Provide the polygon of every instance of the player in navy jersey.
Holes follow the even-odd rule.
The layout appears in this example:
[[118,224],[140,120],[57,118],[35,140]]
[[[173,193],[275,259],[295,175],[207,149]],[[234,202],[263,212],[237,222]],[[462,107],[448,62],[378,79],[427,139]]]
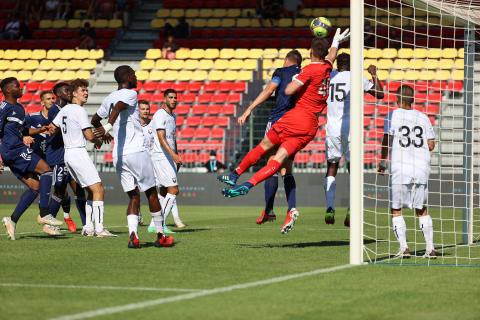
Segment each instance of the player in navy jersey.
[[[76,225],[69,215],[70,203],[70,198],[67,191],[67,186],[69,184],[75,196],[76,206],[79,212],[83,225],[85,225],[86,219],[85,209],[86,203],[85,192],[71,177],[64,163],[64,145],[61,133],[50,136],[47,140],[47,145],[46,158],[48,165],[53,169],[53,182],[54,190],[51,197],[49,208],[52,215],[56,216],[62,205],[64,212],[64,219],[68,226],[70,232],[76,232]],[[71,102],[72,94],[69,88],[69,84],[65,82],[61,82],[54,85],[53,92],[57,98],[55,102],[48,112],[48,119],[51,123],[62,107]]]
[[49,213],[48,204],[51,181],[50,177],[52,173],[47,163],[34,153],[32,149],[24,145],[23,140],[24,135],[34,135],[45,132],[49,130],[46,126],[36,129],[29,128],[29,123],[26,123],[25,109],[17,101],[22,95],[22,90],[17,79],[13,77],[3,79],[0,83],[0,87],[5,97],[5,99],[0,106],[0,153],[5,166],[8,166],[14,175],[26,185],[27,189],[22,195],[19,202],[10,217],[5,217],[1,220],[6,228],[9,239],[15,240],[15,232],[16,224],[21,216],[37,197],[40,193],[40,214],[37,220],[38,223],[51,226],[58,226],[63,223],[57,220]]
[[[267,100],[275,91],[275,105],[271,111],[269,116],[265,134],[269,131],[273,124],[279,120],[285,113],[294,106],[292,96],[285,95],[285,89],[292,80],[292,77],[299,73],[302,61],[302,57],[298,50],[290,50],[285,58],[283,67],[275,70],[271,80],[263,90],[238,119],[238,123],[241,125],[245,124],[252,111],[259,105]],[[275,195],[278,188],[278,174],[266,179],[264,184],[265,194],[265,208],[255,222],[258,224],[262,224],[266,222],[275,220],[276,216],[273,210]],[[288,205],[288,212],[296,207],[296,185],[295,180],[292,174],[292,159],[285,162],[280,172],[283,178]],[[276,150],[272,150],[267,157],[270,158],[274,154]]]
[[[52,106],[54,102],[55,98],[52,92],[48,91],[43,91],[40,95],[42,110],[38,112],[29,115],[29,123],[31,128],[40,128],[43,126],[48,126],[50,123],[48,119],[48,111]],[[35,153],[45,160],[46,158],[46,144],[47,134],[43,133],[32,136],[34,140],[31,147]]]

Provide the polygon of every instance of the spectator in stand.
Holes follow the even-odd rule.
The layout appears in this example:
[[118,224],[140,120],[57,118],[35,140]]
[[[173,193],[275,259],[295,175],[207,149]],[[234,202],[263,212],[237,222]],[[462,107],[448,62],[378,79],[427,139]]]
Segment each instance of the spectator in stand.
[[12,40],[19,39],[20,35],[21,21],[19,20],[19,16],[18,14],[14,14],[6,24],[4,29],[2,33],[1,34],[1,38],[5,40]]
[[213,149],[210,153],[210,158],[204,165],[209,173],[222,172],[227,168],[223,163],[217,160],[217,152],[214,150]]
[[78,47],[80,49],[95,49],[96,47],[96,41],[95,43],[96,36],[95,31],[91,26],[89,22],[85,22],[84,26],[80,31],[80,41],[81,41]]
[[178,24],[174,27],[173,32],[174,36],[177,38],[188,38],[190,35],[190,27],[188,23],[185,18],[186,17],[182,17],[178,19]]
[[366,19],[364,23],[364,42],[365,46],[367,46],[371,47],[375,45],[374,42],[373,31],[369,20]]
[[303,5],[302,0],[284,0],[283,3],[284,15],[285,17],[294,19],[297,17],[298,13],[302,8]]
[[45,18],[51,19],[55,19],[56,16],[60,6],[60,1],[58,0],[46,0],[45,3]]
[[26,22],[24,16],[20,17],[20,23],[19,34],[19,38],[20,40],[27,39],[31,38],[31,34],[27,23]]
[[116,3],[116,8],[115,15],[114,15],[116,19],[121,19],[123,22],[123,26],[127,28],[129,21],[129,14],[128,1],[126,0],[117,0]]
[[167,39],[167,42],[163,45],[162,52],[162,57],[165,59],[171,59],[169,60],[175,59],[175,53],[178,49],[179,48],[175,42],[174,43],[174,39],[173,35],[169,35]]
[[259,0],[257,3],[256,14],[260,24],[264,27],[268,27],[265,25],[265,21],[268,20],[270,21],[270,26],[275,26],[275,20],[279,19],[282,9],[282,4],[280,0]]

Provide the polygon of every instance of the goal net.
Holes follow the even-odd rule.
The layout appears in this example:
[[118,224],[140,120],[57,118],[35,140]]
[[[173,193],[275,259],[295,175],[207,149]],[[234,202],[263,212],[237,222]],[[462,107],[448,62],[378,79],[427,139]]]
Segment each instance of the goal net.
[[[359,151],[357,160],[363,161],[363,217],[360,230],[363,240],[361,256],[364,262],[377,263],[463,265],[480,265],[480,100],[480,62],[477,26],[480,22],[480,0],[364,0],[363,47],[364,70],[372,64],[377,65],[379,78],[383,81],[385,96],[381,101],[365,95],[363,102],[363,150]],[[414,101],[412,107],[427,114],[435,131],[435,148],[431,153],[431,171],[428,183],[428,199],[426,205],[433,222],[433,240],[438,259],[422,258],[427,247],[419,221],[413,210],[404,207],[403,215],[406,226],[406,238],[412,257],[408,259],[395,257],[399,249],[399,243],[393,230],[389,199],[392,191],[389,185],[389,169],[383,176],[376,173],[380,157],[385,118],[389,112],[397,108],[397,89],[405,83],[414,89]],[[408,159],[415,165],[416,159]],[[356,159],[352,153],[352,162]],[[412,132],[409,137],[415,138]],[[352,68],[353,80],[355,76]]]

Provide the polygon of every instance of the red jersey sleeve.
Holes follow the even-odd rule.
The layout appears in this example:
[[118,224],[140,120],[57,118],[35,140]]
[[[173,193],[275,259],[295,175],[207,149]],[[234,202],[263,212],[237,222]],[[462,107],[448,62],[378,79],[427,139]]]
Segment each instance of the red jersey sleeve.
[[312,77],[312,73],[311,70],[310,65],[308,65],[301,69],[300,73],[294,76],[293,75],[293,80],[297,81],[298,82],[303,85],[304,85],[311,81]]

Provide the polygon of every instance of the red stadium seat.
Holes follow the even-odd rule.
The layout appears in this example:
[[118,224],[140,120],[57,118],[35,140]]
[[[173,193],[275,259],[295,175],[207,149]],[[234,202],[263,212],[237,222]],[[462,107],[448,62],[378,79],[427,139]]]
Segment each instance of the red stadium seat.
[[138,100],[144,100],[149,101],[149,102],[153,100],[153,94],[145,92],[145,93],[138,94],[137,96]]
[[224,105],[222,110],[222,114],[226,116],[231,116],[235,114],[235,105],[229,104],[225,104],[227,105]]
[[447,87],[447,82],[445,81],[435,81],[430,84],[429,89],[432,91],[438,91],[445,90]]
[[237,93],[232,94],[228,95],[227,100],[230,103],[240,103],[241,101],[241,94]]
[[438,104],[428,104],[425,109],[426,109],[425,112],[429,115],[435,115],[439,114],[440,109]]
[[195,153],[185,153],[181,156],[184,163],[195,163],[197,159],[197,157]]
[[309,161],[313,163],[314,164],[325,164],[326,162],[326,156],[324,152],[320,153],[315,153],[311,155]]
[[371,121],[371,119],[367,117],[364,117],[364,126],[365,128],[369,126]]
[[205,93],[198,96],[198,102],[201,103],[207,104],[211,102],[213,99],[213,95],[209,93]]
[[184,117],[182,116],[177,116],[176,119],[176,125],[177,127],[181,127],[183,125],[184,121]]
[[195,127],[199,126],[201,122],[201,118],[197,116],[190,116],[192,117],[188,117],[186,121],[188,127]]
[[56,83],[50,82],[46,81],[48,82],[44,82],[40,84],[39,89],[39,90],[43,91],[47,91],[52,90],[55,84]]
[[30,114],[38,112],[42,110],[42,106],[38,104],[28,104],[26,108],[26,112]]
[[160,82],[158,85],[157,90],[159,90],[163,93],[165,90],[170,89],[173,87],[173,83],[169,82]]
[[157,90],[158,84],[157,82],[145,82],[143,85],[143,90],[147,91],[148,92],[153,92]]
[[461,92],[463,89],[463,81],[449,81],[446,87],[447,90],[454,92]]
[[384,97],[383,102],[388,103],[395,103],[397,100],[397,98],[395,94],[390,94],[388,93],[384,95]]
[[187,149],[188,147],[188,145],[189,141],[187,140],[181,140],[177,139],[177,148],[179,151],[183,151]]
[[304,165],[308,163],[310,159],[310,155],[308,153],[302,152],[300,152],[295,155],[294,163],[297,164],[302,164]]
[[364,99],[365,103],[374,103],[378,100],[375,97],[367,93],[364,94]]
[[188,93],[180,95],[179,100],[180,101],[184,103],[191,103],[195,102],[196,98],[196,94],[192,93]]
[[137,82],[137,86],[134,90],[138,91],[142,89],[143,85],[142,82],[138,81]]
[[172,86],[173,89],[180,93],[187,90],[188,83],[186,82],[177,82],[179,83],[174,83]]
[[29,92],[35,92],[39,90],[40,84],[41,83],[35,82],[28,82],[26,85],[26,90]]
[[208,153],[200,153],[200,154],[197,159],[197,162],[204,163],[208,161],[210,156],[210,154]]
[[202,115],[202,116],[207,113],[207,106],[205,105],[194,105],[192,109],[192,113],[195,115]]
[[190,139],[194,137],[195,130],[192,128],[185,128],[181,130],[180,129],[179,136],[180,138],[185,139]]
[[104,157],[104,162],[107,163],[113,163],[113,153],[111,152],[105,152]]
[[24,93],[22,97],[19,100],[20,103],[22,104],[26,104],[33,100],[33,94],[31,93],[25,92],[27,93]]
[[198,139],[208,139],[210,135],[210,129],[206,128],[199,128],[195,130],[195,138]]
[[372,116],[374,114],[375,110],[375,105],[373,104],[366,104],[364,107],[364,115],[368,116]]
[[384,132],[383,130],[379,130],[373,129],[375,130],[367,131],[366,134],[367,138],[372,139],[378,139],[383,138]]
[[150,113],[151,115],[155,114],[156,110],[157,112],[159,108],[159,105],[157,104],[150,104]]
[[209,82],[204,84],[203,87],[204,92],[212,92],[216,91],[219,85],[219,83],[217,82]]
[[220,128],[215,128],[211,130],[211,138],[214,139],[224,139],[224,135],[225,133],[224,129]]
[[413,104],[412,107],[412,109],[417,110],[421,112],[424,112],[425,110],[425,108],[423,104]]
[[221,113],[222,111],[222,106],[220,105],[209,105],[208,108],[208,114],[213,115],[217,115]]
[[374,121],[375,127],[380,129],[381,128],[385,127],[384,126],[384,118],[375,118]]
[[318,119],[318,126],[320,127],[326,124],[327,123],[327,119],[326,117],[322,115],[323,116],[319,116]]
[[185,104],[180,104],[176,106],[175,113],[178,115],[185,115],[189,113],[190,111],[190,106]]
[[212,101],[216,103],[225,103],[227,100],[227,95],[222,93],[218,93],[220,94],[214,94],[212,97]]
[[413,86],[415,91],[417,91],[424,92],[429,90],[429,82],[427,81],[416,81]]
[[164,97],[163,93],[159,94],[161,93],[155,93],[157,94],[152,94],[151,96],[151,100],[149,101],[155,102],[159,102],[159,103],[164,101]]
[[234,83],[232,82],[219,82],[217,90],[218,90],[222,92],[228,92],[233,91],[234,87]]
[[228,127],[229,125],[229,120],[231,120],[227,117],[217,117],[216,120],[216,125],[222,127]]
[[239,92],[244,93],[246,90],[246,82],[235,82],[234,85],[233,89],[235,92]]
[[438,93],[430,93],[427,98],[428,102],[431,103],[441,103],[442,101],[442,95],[439,91]]
[[416,103],[425,103],[427,100],[427,94],[425,93],[416,93],[414,97],[415,104]]
[[217,117],[203,117],[201,121],[201,125],[205,127],[212,127],[216,124],[217,120]]
[[193,92],[195,93],[199,92],[202,86],[202,83],[200,82],[192,82],[187,84],[187,89],[189,92]]
[[394,110],[395,108],[391,106],[385,105],[378,105],[377,108],[377,115],[383,116],[387,114],[389,112]]

